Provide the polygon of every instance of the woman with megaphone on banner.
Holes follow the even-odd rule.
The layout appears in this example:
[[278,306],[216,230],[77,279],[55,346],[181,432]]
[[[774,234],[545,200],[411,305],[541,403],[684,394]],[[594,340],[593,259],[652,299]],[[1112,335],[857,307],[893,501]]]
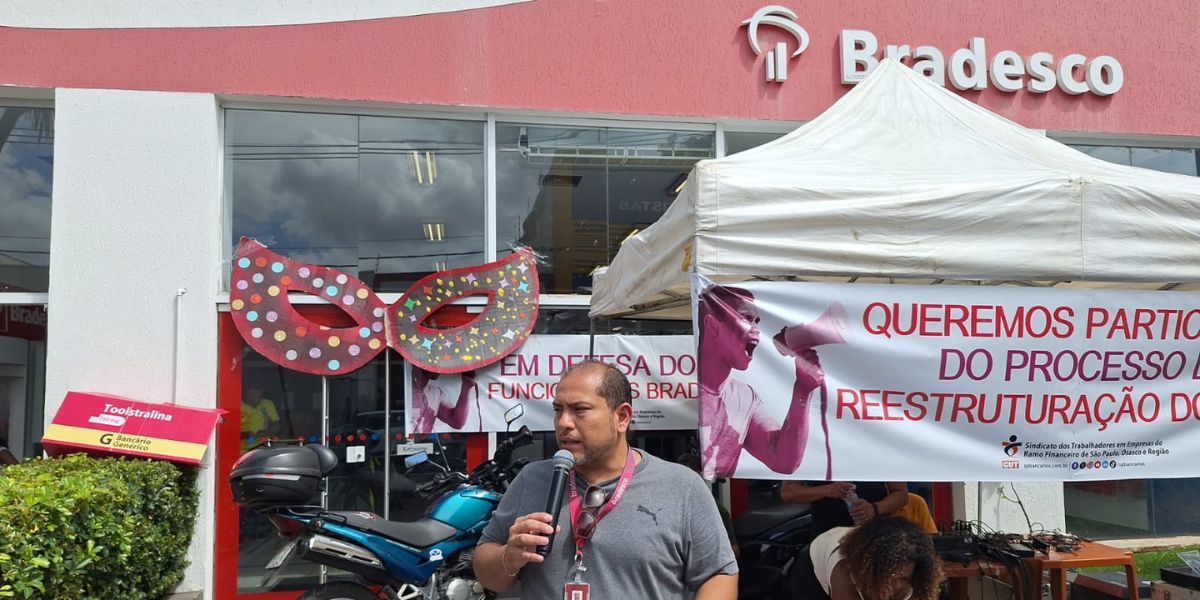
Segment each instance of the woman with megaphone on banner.
[[809,403],[814,391],[823,386],[824,376],[817,350],[819,346],[844,342],[845,309],[835,302],[816,320],[783,328],[772,338],[777,352],[794,359],[795,378],[789,407],[781,425],[766,411],[759,396],[752,386],[733,377],[735,371],[744,371],[749,367],[759,342],[759,315],[752,292],[740,287],[712,285],[699,292],[698,303],[700,408],[699,419],[703,474],[706,479],[733,476],[744,449],[770,469],[781,474],[793,474],[802,462],[808,431]]

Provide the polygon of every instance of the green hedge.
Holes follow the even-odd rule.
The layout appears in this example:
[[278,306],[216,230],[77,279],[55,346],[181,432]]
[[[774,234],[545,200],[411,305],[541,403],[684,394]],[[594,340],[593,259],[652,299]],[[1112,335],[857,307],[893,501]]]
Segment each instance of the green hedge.
[[99,459],[77,454],[60,459],[29,461],[0,470],[0,597],[51,599],[159,599],[181,581],[197,512],[196,470],[157,460]]

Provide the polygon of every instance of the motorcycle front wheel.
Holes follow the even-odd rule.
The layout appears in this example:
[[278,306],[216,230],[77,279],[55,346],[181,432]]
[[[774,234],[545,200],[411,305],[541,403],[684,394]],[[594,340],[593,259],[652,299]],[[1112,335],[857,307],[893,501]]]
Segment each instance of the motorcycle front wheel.
[[358,584],[343,582],[323,584],[306,592],[297,600],[380,600],[381,596]]

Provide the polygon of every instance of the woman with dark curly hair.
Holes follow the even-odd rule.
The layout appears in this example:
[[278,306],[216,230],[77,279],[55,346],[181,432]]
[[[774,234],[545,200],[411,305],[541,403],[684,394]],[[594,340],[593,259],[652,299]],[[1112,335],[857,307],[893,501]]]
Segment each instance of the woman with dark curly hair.
[[930,537],[916,525],[903,518],[886,516],[873,519],[856,528],[838,527],[819,535],[799,557],[795,566],[793,594],[795,598],[805,600],[936,600],[944,577]]

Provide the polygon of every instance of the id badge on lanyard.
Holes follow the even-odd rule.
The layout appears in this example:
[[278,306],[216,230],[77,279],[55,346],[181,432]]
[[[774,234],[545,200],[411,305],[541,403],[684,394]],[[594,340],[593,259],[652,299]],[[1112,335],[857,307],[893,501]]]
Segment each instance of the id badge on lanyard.
[[590,600],[590,585],[584,582],[573,581],[565,584],[563,600]]
[[[564,584],[563,600],[590,600],[590,585],[581,579],[587,569],[583,564],[583,551],[586,539],[579,536],[576,527],[579,517],[583,510],[574,471],[569,472],[570,507],[573,535],[576,547],[572,579]],[[603,517],[613,510],[626,491],[632,478],[635,466],[634,450],[629,448],[624,469],[613,493],[595,515],[595,522],[592,526],[593,531]]]

